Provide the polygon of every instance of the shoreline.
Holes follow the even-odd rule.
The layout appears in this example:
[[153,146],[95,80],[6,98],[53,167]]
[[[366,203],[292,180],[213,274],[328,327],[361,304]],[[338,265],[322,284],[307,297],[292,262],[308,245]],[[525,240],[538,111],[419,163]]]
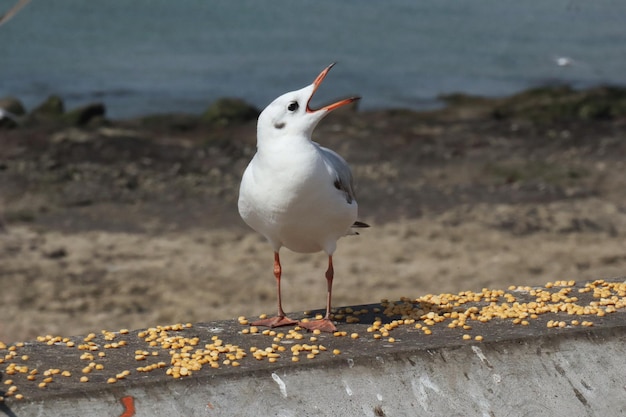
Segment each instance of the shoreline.
[[[528,86],[507,94],[482,95],[459,91],[444,93],[431,97],[417,97],[413,100],[401,100],[395,105],[379,106],[367,106],[359,111],[370,113],[404,111],[419,113],[430,113],[442,111],[460,102],[487,103],[496,104],[517,97],[524,97],[531,93],[538,91],[557,96],[561,92],[586,94],[594,91],[603,90],[626,91],[626,85],[601,83],[590,85],[583,84],[579,85],[555,81]],[[14,114],[20,117],[33,116],[33,113],[49,112],[48,116],[58,115],[82,110],[95,106],[102,106],[103,112],[99,116],[105,116],[109,108],[106,97],[119,94],[114,92],[110,94],[102,92],[91,94],[92,98],[78,100],[71,95],[67,97],[55,93],[35,102],[30,106],[25,106],[18,96],[8,94],[0,98],[0,108],[10,111],[16,105],[19,110]],[[236,96],[216,97],[196,106],[201,110],[190,112],[184,108],[178,109],[174,107],[167,110],[157,111],[146,111],[133,115],[122,115],[107,119],[114,123],[123,123],[146,119],[164,117],[200,117],[217,103],[224,100],[235,100],[248,107],[260,111],[261,107]],[[186,102],[184,98],[178,98],[181,103]],[[193,99],[197,104],[202,102],[198,99]],[[10,100],[8,109],[5,100]],[[411,106],[410,101],[416,103]],[[66,103],[72,103],[69,107]]]

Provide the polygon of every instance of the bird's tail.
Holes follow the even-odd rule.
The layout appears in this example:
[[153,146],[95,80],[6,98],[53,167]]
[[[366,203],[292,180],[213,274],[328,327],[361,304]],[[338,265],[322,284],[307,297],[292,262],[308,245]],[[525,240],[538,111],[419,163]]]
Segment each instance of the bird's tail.
[[355,221],[349,230],[348,234],[351,235],[359,235],[359,233],[351,229],[358,228],[366,228],[370,227],[370,225],[366,223],[358,221]]

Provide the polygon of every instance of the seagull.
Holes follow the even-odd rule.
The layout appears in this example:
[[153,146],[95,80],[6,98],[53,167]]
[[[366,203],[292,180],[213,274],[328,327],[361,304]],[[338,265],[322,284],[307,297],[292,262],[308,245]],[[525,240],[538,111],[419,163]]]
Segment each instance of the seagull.
[[[277,316],[250,323],[256,326],[278,327],[296,324],[306,329],[333,332],[337,330],[330,318],[333,276],[333,255],[337,246],[337,240],[343,236],[358,234],[352,228],[370,227],[365,223],[356,221],[358,209],[354,191],[352,174],[346,161],[335,152],[312,141],[311,135],[318,122],[333,110],[357,101],[360,97],[347,98],[317,109],[310,108],[311,99],[332,67],[334,63],[323,70],[311,84],[299,90],[283,94],[266,107],[259,116],[257,126],[257,151],[243,174],[239,192],[238,209],[242,218],[249,226],[267,239],[274,251],[274,275],[276,279],[278,302]],[[324,318],[305,322],[298,322],[287,317],[282,307],[280,282],[282,270],[279,253],[283,246],[295,252],[304,253],[325,252],[328,257],[328,265],[325,275],[327,286],[326,314]]]

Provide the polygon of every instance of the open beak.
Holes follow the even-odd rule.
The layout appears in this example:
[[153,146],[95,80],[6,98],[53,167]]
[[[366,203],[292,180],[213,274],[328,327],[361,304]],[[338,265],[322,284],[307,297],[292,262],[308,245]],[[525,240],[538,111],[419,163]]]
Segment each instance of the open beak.
[[332,67],[336,64],[332,63],[319,74],[313,83],[314,87],[306,106],[306,113],[312,113],[317,112],[323,110],[327,111],[331,111],[337,108],[351,103],[360,99],[360,97],[355,97],[347,98],[320,108],[321,109],[312,109],[309,104],[313,96]]

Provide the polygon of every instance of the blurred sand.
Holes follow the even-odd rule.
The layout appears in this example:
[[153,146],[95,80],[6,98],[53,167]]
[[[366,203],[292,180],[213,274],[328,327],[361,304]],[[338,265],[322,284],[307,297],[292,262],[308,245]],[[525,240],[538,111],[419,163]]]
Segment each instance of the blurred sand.
[[[0,341],[28,340],[42,334],[74,335],[104,329],[137,328],[177,322],[207,321],[274,312],[276,303],[271,250],[262,237],[247,229],[235,211],[239,177],[254,151],[254,123],[226,128],[200,126],[149,129],[132,122],[79,129],[30,129],[0,132],[0,196],[7,230],[0,234]],[[556,280],[585,280],[626,275],[626,138],[624,121],[556,125],[539,125],[490,119],[479,113],[430,118],[410,112],[347,113],[324,121],[317,131],[322,143],[339,151],[354,167],[362,219],[373,225],[358,236],[342,238],[335,259],[334,306],[342,306],[435,293],[540,284]],[[326,256],[296,254],[282,250],[284,306],[288,312],[324,308]]]
[[[32,227],[16,226],[0,238],[1,272],[3,277],[2,306],[2,337],[4,341],[30,339],[39,334],[74,335],[102,329],[137,328],[171,322],[204,321],[275,312],[275,296],[271,248],[259,235],[240,230],[204,230],[158,235],[119,233],[98,231],[71,233],[34,231]],[[533,232],[519,234],[498,226],[524,217],[535,207],[510,205],[463,207],[442,214],[372,226],[360,236],[343,238],[335,257],[336,276],[333,303],[337,306],[376,302],[382,298],[417,297],[427,293],[452,292],[489,288],[505,288],[509,285],[538,285],[550,280],[582,280],[623,275],[626,268],[626,213],[597,199],[582,203],[554,203],[541,207]],[[324,268],[326,261],[323,254],[305,255],[282,250],[284,304],[288,311],[322,308],[325,298]]]

